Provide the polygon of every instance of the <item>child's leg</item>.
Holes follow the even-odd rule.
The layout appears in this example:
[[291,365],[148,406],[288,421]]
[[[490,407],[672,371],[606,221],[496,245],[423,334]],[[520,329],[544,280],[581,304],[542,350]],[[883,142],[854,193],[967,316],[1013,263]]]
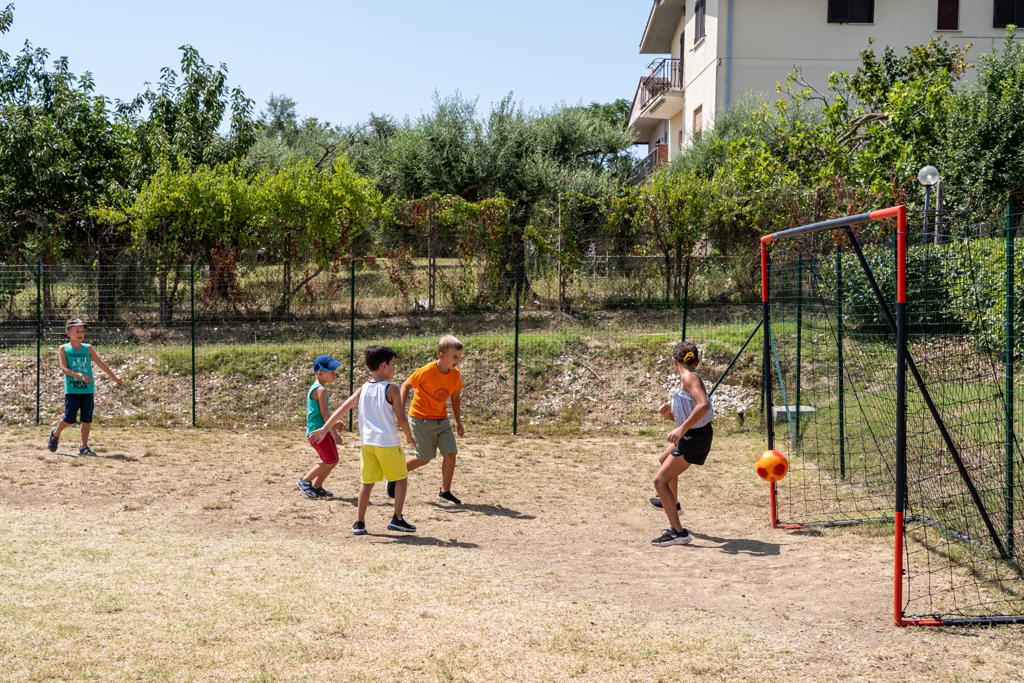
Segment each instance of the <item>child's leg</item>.
[[677,499],[669,483],[689,467],[689,464],[682,456],[669,456],[662,464],[653,480],[654,486],[662,503],[664,511],[673,530],[680,532],[683,528],[676,509]]
[[406,462],[406,467],[407,471],[412,471],[421,467],[429,463],[429,460],[421,460],[415,457],[409,457]]
[[81,422],[81,446],[88,446],[89,435],[91,430],[91,422]]
[[59,438],[64,429],[72,424],[61,419],[57,424],[53,431],[55,437]]
[[373,486],[373,484],[366,484],[364,483],[360,485],[358,494],[357,511],[357,521],[365,522],[365,516]]
[[[664,464],[667,458],[672,457],[672,453],[675,449],[675,444],[670,444],[659,457],[659,465]],[[678,477],[674,477],[669,483],[671,490],[678,503]]]
[[395,516],[401,517],[403,513],[404,503],[406,497],[407,487],[407,479],[402,479],[395,482],[394,512]]
[[336,465],[336,463],[321,463],[307,474],[307,478],[315,488],[321,487],[328,476]]
[[456,464],[456,454],[442,454],[442,485],[441,490],[450,493]]

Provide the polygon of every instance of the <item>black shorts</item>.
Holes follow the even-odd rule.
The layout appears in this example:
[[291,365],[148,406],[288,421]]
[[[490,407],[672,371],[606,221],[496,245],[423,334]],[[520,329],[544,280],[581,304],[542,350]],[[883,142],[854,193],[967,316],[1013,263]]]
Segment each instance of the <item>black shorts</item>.
[[695,465],[703,465],[710,451],[713,439],[713,429],[711,423],[702,427],[690,429],[683,436],[671,454],[676,457],[682,457],[689,463]]
[[70,424],[74,424],[79,413],[82,423],[91,423],[93,419],[94,398],[94,394],[66,394],[63,421]]

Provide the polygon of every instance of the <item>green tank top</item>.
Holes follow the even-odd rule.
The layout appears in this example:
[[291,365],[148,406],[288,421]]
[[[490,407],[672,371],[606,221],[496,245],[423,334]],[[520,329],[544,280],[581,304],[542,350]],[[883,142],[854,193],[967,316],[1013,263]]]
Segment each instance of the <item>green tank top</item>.
[[[316,389],[323,388],[319,381],[315,381],[310,387],[307,392],[307,428],[306,432],[307,436],[315,430],[324,426],[325,421],[320,412],[319,404],[313,393]],[[327,409],[330,413],[329,399],[326,395]]]
[[[93,379],[92,363],[90,353],[90,345],[83,343],[79,349],[75,350],[70,343],[63,344],[63,348],[69,369]],[[86,382],[65,374],[65,394],[95,394],[95,382]]]

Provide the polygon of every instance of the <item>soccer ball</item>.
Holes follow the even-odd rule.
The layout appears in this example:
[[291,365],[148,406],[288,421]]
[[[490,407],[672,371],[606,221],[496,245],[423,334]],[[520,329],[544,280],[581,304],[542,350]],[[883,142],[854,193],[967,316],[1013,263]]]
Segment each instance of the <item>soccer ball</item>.
[[787,459],[781,452],[774,450],[768,450],[763,452],[756,462],[755,466],[758,476],[768,482],[776,482],[784,478],[788,471],[789,464]]

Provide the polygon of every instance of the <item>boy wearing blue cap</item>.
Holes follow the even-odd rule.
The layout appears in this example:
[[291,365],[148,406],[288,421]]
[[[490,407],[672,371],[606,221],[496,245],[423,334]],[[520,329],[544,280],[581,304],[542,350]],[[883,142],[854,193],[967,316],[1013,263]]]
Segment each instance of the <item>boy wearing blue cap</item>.
[[306,393],[307,415],[307,424],[306,433],[307,441],[317,453],[321,462],[315,466],[300,479],[297,485],[298,490],[310,498],[332,498],[333,493],[323,488],[323,483],[338,462],[339,458],[337,447],[340,437],[334,428],[321,440],[317,441],[309,437],[313,432],[323,427],[330,414],[327,386],[335,381],[341,363],[329,355],[324,354],[314,358],[313,365],[315,380]]

